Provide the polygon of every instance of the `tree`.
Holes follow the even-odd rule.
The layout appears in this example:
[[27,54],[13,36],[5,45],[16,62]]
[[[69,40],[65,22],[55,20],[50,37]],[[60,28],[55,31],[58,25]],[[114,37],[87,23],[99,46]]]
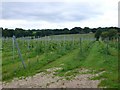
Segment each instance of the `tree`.
[[89,27],[85,27],[84,30],[85,34],[86,33],[92,32],[91,31]]
[[99,27],[95,34],[96,41],[99,41],[100,35],[101,37],[102,29],[100,28]]
[[70,34],[79,34],[82,29],[79,27],[75,27],[70,30]]
[[112,37],[115,37],[117,34],[117,30],[115,29],[110,29],[108,32],[108,36],[110,40],[114,38]]
[[69,29],[68,28],[64,28],[63,31],[64,34],[69,34]]
[[102,40],[103,40],[108,37],[109,32],[107,31],[105,31],[101,33]]

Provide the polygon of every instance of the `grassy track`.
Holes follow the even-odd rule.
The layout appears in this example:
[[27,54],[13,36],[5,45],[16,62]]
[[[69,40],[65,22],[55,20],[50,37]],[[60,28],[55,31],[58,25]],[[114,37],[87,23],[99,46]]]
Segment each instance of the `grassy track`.
[[[101,75],[97,77],[92,78],[93,80],[96,79],[103,79],[100,84],[100,86],[105,86],[117,88],[118,86],[118,60],[117,51],[116,49],[116,54],[110,54],[106,56],[103,51],[100,51],[103,49],[100,49],[104,46],[101,46],[105,43],[101,42],[96,42],[92,49],[90,51],[89,56],[85,59],[87,60],[83,61],[83,66],[86,68],[95,70],[97,71],[92,73],[94,73],[104,71],[106,72]],[[110,47],[109,47],[110,49],[112,48]]]
[[[117,88],[119,86],[118,81],[118,60],[117,51],[116,49],[116,54],[111,55],[107,55],[107,58],[106,55],[102,52],[101,51],[102,46],[103,48],[104,43],[102,42],[95,42],[92,48],[90,48],[88,53],[84,53],[87,55],[89,55],[82,58],[81,57],[79,50],[79,49],[74,50],[73,52],[66,55],[60,58],[46,66],[41,69],[53,68],[51,67],[57,67],[59,66],[63,68],[64,69],[57,72],[59,72],[58,75],[61,76],[65,76],[67,71],[71,71],[71,73],[69,73],[69,75],[78,74],[74,71],[78,68],[82,68],[80,67],[89,69],[93,72],[89,72],[93,74],[104,71],[104,73],[99,76],[91,78],[93,80],[100,80],[98,79],[102,80],[99,86],[108,87]],[[100,47],[97,46],[99,45]],[[62,66],[60,65],[63,64]]]

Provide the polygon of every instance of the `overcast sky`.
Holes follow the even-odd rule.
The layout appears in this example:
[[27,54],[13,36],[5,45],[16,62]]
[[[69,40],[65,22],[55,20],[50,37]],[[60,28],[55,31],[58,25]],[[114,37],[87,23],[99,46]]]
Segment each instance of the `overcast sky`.
[[92,28],[101,27],[105,27],[118,26],[118,1],[120,0],[58,0],[45,0],[43,3],[43,0],[37,0],[26,2],[28,1],[24,2],[21,0],[12,0],[8,2],[8,0],[3,1],[5,2],[2,1],[2,15],[0,19],[0,26],[4,28],[15,28],[34,29],[47,29],[64,28],[68,28],[70,29],[74,27],[88,27]]

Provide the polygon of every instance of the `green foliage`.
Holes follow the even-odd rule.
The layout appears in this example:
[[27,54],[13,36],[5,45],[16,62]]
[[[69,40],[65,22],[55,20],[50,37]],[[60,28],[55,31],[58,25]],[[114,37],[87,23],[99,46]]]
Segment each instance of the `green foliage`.
[[105,39],[108,37],[109,33],[110,32],[105,31],[106,32],[102,32],[101,36],[103,41]]
[[94,29],[87,27],[83,28],[79,27],[74,27],[71,29],[66,28],[62,29],[33,29],[29,30],[31,29],[26,30],[21,28],[11,29],[5,28],[5,29],[1,27],[0,30],[2,30],[2,36],[5,37],[12,37],[14,35],[17,37],[28,37],[28,36],[32,38],[33,39],[34,38],[38,38],[46,36],[56,35],[67,34],[86,34],[92,32],[93,33],[97,32],[95,37],[96,37],[98,41],[99,37],[100,34],[99,31],[101,29],[101,31],[107,31],[111,29],[115,29],[119,32],[120,32],[119,28],[115,27],[108,27],[102,28],[103,27],[93,28]]
[[111,39],[117,35],[117,30],[115,29],[111,29],[107,32],[109,32],[108,35],[109,39]]
[[95,35],[96,41],[99,41],[100,36],[102,32],[101,28],[100,28],[96,31]]
[[[11,39],[7,39],[3,40],[3,52],[2,56],[3,60],[2,67],[2,76],[3,81],[7,81],[12,79],[16,77],[18,77],[25,76],[23,77],[31,76],[37,73],[44,71],[49,68],[57,67],[61,67],[63,69],[61,70],[56,71],[56,75],[59,76],[63,76],[67,79],[69,80],[77,74],[80,73],[75,69],[85,68],[91,70],[95,70],[94,74],[97,73],[105,71],[102,74],[96,77],[91,78],[91,79],[96,80],[101,80],[101,82],[99,85],[100,87],[117,88],[118,86],[118,54],[117,50],[119,48],[115,46],[117,42],[113,43],[113,41],[109,41],[108,46],[108,48],[109,54],[106,54],[107,47],[105,42],[99,41],[94,42],[89,40],[84,40],[81,45],[80,47],[80,43],[79,39],[75,38],[74,41],[74,43],[72,39],[64,41],[59,35],[55,38],[59,37],[63,40],[39,40],[30,40],[30,52],[28,49],[28,45],[26,40],[17,39],[18,42],[26,65],[27,65],[27,68],[24,70],[17,54],[17,50],[15,49],[14,55],[15,55],[13,60],[12,54],[13,56],[12,47],[12,41]],[[84,38],[88,37],[86,36],[88,35],[83,35]],[[94,72],[86,72],[91,74]],[[56,37],[52,36],[50,36],[54,38]],[[80,38],[79,36],[75,35],[76,36]],[[82,51],[81,53],[81,49],[82,47]],[[68,37],[70,36],[65,35]],[[91,37],[93,36],[88,36]]]
[[[15,77],[26,76],[30,75],[35,74],[37,70],[38,70],[42,67],[53,62],[57,59],[65,55],[73,50],[77,48],[79,48],[79,39],[73,41],[72,39],[64,41],[63,39],[59,40],[47,40],[43,38],[43,40],[33,40],[31,39],[28,45],[28,41],[26,39],[22,39],[18,38],[17,41],[19,45],[20,51],[21,49],[22,56],[24,60],[27,67],[27,68],[25,71],[23,68],[19,56],[18,58],[18,53],[16,47],[14,50],[14,55],[13,57],[13,52],[12,39],[10,38],[8,39],[4,39],[3,42],[3,56],[2,54],[3,60],[3,64],[2,62],[3,70],[3,80],[7,80],[12,79]],[[30,72],[26,72],[27,69]],[[29,47],[30,49],[27,48]]]
[[113,39],[113,38],[118,36],[117,33],[118,33],[116,29],[111,29],[107,31],[103,31],[101,35],[102,39],[103,40],[107,38],[109,38],[109,40]]

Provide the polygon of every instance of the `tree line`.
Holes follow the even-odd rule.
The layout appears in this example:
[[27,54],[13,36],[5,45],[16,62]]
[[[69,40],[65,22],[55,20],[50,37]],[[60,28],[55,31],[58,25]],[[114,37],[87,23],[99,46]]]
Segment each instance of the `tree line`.
[[110,28],[105,30],[101,29],[98,29],[95,33],[96,42],[97,40],[98,42],[100,38],[103,40],[107,39],[111,40],[116,39],[120,36],[120,29],[118,28],[114,29],[116,28]]
[[27,36],[34,38],[32,37],[38,38],[46,36],[54,35],[69,34],[84,34],[91,33],[95,33],[95,37],[97,38],[97,41],[101,35],[103,38],[107,37],[108,33],[108,31],[113,30],[115,30],[116,33],[116,30],[119,34],[120,32],[120,28],[116,27],[107,27],[101,28],[103,27],[94,28],[84,27],[86,28],[76,27],[75,27],[71,29],[66,28],[62,29],[30,29],[26,30],[21,28],[17,28],[13,29],[3,28],[1,26],[0,30],[2,30],[2,37],[12,37],[14,35],[17,37],[29,37]]

